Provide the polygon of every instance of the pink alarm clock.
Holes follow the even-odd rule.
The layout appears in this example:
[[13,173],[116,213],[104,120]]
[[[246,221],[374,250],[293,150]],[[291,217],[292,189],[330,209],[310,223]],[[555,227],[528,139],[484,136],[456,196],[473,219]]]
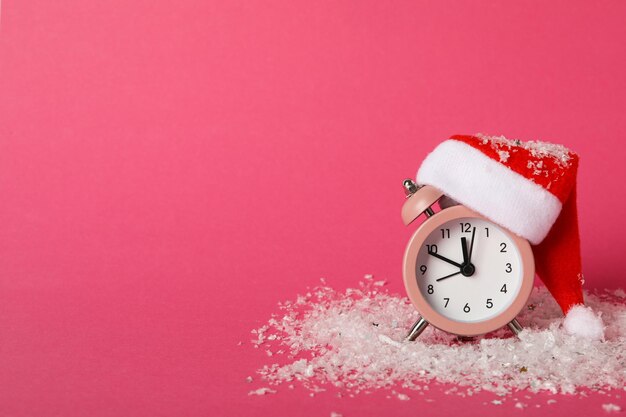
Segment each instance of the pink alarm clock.
[[515,318],[525,305],[532,291],[535,273],[534,258],[529,242],[462,205],[454,205],[435,212],[435,205],[445,194],[431,186],[418,187],[411,179],[403,182],[407,199],[402,208],[402,218],[405,225],[409,225],[424,212],[426,219],[417,229],[410,239],[405,251],[403,263],[404,284],[409,298],[421,316],[411,329],[407,337],[414,341],[428,324],[447,332],[462,336],[472,336],[484,334],[506,325],[517,335],[522,328]]

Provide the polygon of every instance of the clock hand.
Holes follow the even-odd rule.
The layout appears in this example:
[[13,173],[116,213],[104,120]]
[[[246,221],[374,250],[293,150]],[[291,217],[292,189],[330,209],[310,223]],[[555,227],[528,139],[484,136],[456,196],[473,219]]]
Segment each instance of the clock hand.
[[462,265],[453,261],[438,254],[434,252],[428,251],[428,254],[440,259],[455,266],[459,268],[462,268]]
[[461,271],[457,271],[459,272],[453,273],[451,274],[438,279],[436,279],[436,281],[440,281],[445,279],[456,275],[461,274]]
[[467,240],[465,237],[462,237],[461,240],[462,249],[463,259],[463,265],[465,265],[469,264],[470,261],[468,253]]
[[476,227],[474,227],[472,232],[471,243],[470,242],[469,256],[467,262],[468,264],[471,263],[471,258],[473,250],[474,239],[475,235]]

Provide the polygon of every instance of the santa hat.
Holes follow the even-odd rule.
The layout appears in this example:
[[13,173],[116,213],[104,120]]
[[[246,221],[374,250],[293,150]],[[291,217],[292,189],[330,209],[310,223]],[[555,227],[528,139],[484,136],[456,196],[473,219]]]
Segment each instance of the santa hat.
[[417,174],[417,183],[430,185],[442,191],[450,198],[470,208],[527,240],[533,245],[536,271],[565,314],[564,328],[569,332],[595,339],[603,339],[604,326],[600,317],[584,305],[582,286],[583,281],[576,204],[576,179],[579,156],[561,145],[535,141],[525,142],[498,137],[479,135],[473,136],[459,135],[442,142],[425,158]]

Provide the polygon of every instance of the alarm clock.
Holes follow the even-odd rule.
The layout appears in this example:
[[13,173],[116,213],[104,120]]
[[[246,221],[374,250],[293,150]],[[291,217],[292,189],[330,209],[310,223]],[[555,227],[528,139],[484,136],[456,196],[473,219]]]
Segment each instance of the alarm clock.
[[533,288],[535,272],[534,258],[529,242],[463,205],[453,205],[439,204],[442,208],[437,211],[435,203],[444,197],[443,192],[429,185],[418,186],[409,178],[402,183],[407,197],[402,209],[403,223],[408,226],[423,213],[426,218],[412,235],[405,250],[403,261],[403,274],[405,287],[409,298],[421,316],[407,335],[408,340],[415,340],[429,324],[441,330],[460,336],[477,336],[496,330],[506,325],[517,335],[523,329],[515,318],[525,305]]

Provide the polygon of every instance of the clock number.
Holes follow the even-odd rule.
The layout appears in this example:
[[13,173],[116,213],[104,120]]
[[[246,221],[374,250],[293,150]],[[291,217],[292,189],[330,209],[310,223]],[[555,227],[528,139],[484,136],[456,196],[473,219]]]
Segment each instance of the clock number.
[[444,298],[445,302],[444,308],[447,308],[450,298]]
[[489,235],[489,228],[487,227],[485,227],[486,232],[486,236],[488,239]]
[[468,303],[466,303],[463,309],[463,310],[465,313],[469,313],[470,311],[470,305],[469,307]]
[[500,292],[504,293],[508,293],[507,292],[506,284],[504,284],[501,289]]
[[500,252],[505,253],[507,252],[506,247],[507,247],[506,243],[503,242],[501,243],[500,244],[501,249]]
[[442,238],[450,238],[450,229],[446,229],[448,228],[444,229],[440,229],[440,230],[442,234]]
[[437,245],[428,245],[427,243],[427,252],[436,253],[437,253]]
[[461,232],[464,233],[470,233],[471,225],[470,223],[460,223],[461,228]]
[[506,267],[505,272],[510,273],[512,272],[512,268],[511,263],[506,263]]
[[427,266],[426,265],[422,265],[420,266],[420,270],[422,274],[423,275],[424,275],[427,269]]
[[489,310],[490,309],[493,307],[493,303],[491,298],[490,298],[486,300],[486,306]]
[[432,294],[434,293],[434,289],[432,283],[430,286],[429,284],[427,290],[428,294]]

